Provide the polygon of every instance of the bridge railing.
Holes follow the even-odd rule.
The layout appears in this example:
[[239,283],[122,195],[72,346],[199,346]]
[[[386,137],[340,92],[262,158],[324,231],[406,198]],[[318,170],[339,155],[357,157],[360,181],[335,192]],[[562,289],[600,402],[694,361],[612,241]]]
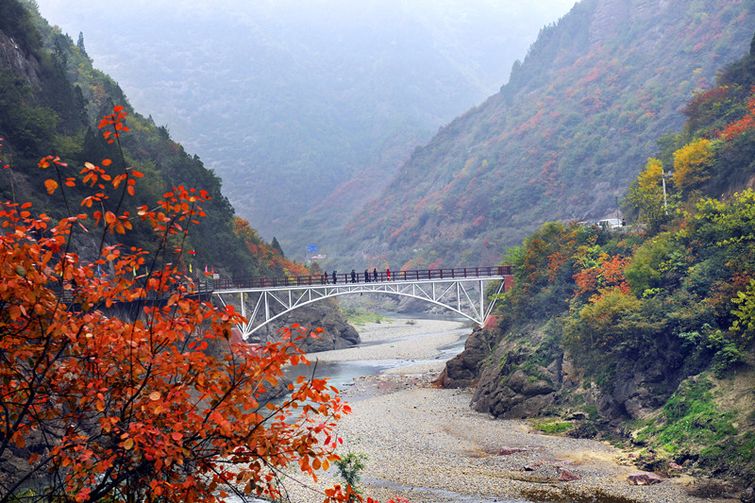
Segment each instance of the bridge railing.
[[500,276],[512,274],[511,266],[497,266],[427,269],[388,271],[369,271],[341,273],[326,273],[311,275],[291,277],[265,278],[224,278],[207,280],[208,287],[215,290],[251,288],[256,288],[344,284],[358,284],[394,281],[408,281],[456,279]]

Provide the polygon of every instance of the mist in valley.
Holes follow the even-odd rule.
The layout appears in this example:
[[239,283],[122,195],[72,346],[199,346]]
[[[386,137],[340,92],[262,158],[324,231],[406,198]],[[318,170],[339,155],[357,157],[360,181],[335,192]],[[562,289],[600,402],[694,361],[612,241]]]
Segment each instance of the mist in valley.
[[240,215],[249,220],[267,240],[276,235],[288,253],[301,258],[306,243],[324,243],[325,252],[332,233],[369,200],[378,196],[413,149],[429,140],[439,127],[496,92],[507,80],[513,61],[523,58],[541,28],[566,13],[574,0],[525,1],[329,1],[205,2],[142,1],[115,3],[39,0],[40,12],[74,39],[83,31],[86,50],[97,66],[116,78],[137,110],[149,110],[157,125],[165,125],[174,137],[224,179],[224,191]]

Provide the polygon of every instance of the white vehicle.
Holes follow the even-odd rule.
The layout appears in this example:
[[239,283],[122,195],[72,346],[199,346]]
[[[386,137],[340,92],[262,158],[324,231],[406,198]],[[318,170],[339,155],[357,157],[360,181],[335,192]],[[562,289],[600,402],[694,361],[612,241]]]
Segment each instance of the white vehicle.
[[598,221],[599,226],[605,229],[615,229],[623,227],[622,219],[616,218],[609,218],[607,219],[603,219]]

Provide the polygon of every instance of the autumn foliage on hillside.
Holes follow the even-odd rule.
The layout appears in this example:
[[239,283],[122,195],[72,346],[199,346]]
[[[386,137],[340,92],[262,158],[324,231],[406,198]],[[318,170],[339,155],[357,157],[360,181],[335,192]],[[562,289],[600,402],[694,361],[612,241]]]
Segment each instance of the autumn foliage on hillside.
[[[121,153],[119,163],[107,159],[76,169],[54,155],[45,157],[38,163],[48,195],[62,199],[69,215],[56,220],[27,203],[4,201],[0,207],[0,475],[0,499],[62,501],[220,501],[233,493],[278,498],[283,490],[283,470],[297,469],[313,478],[337,459],[336,421],[350,409],[323,379],[300,380],[288,386],[291,395],[276,404],[266,401],[264,396],[281,383],[283,366],[307,363],[295,341],[311,333],[297,324],[285,330],[280,341],[259,346],[234,341],[232,327],[242,319],[231,307],[219,308],[207,300],[181,271],[185,244],[191,228],[204,214],[205,192],[178,186],[150,206],[138,206],[135,215],[123,209],[125,200],[134,195],[140,172],[128,166],[120,148],[121,135],[127,131],[123,107],[116,107],[99,125]],[[154,237],[152,250],[120,245],[118,239],[140,225],[150,227]],[[328,502],[362,501],[351,489],[338,486],[322,495]],[[79,201],[72,199],[73,189],[86,195]]]
[[271,275],[280,276],[302,276],[311,274],[311,272],[302,264],[289,260],[274,246],[265,242],[259,235],[255,229],[247,221],[240,217],[236,216],[233,222],[233,228],[236,235],[240,237],[251,254],[259,260],[262,266],[271,271]]
[[[721,70],[716,86],[695,96],[684,110],[688,119],[682,130],[659,141],[659,151],[651,158],[629,188],[624,204],[627,225],[615,230],[576,222],[549,222],[508,252],[505,262],[513,265],[516,282],[498,306],[507,355],[516,355],[516,372],[523,372],[533,383],[547,375],[547,364],[561,358],[578,368],[579,383],[554,382],[557,406],[544,411],[571,414],[571,407],[595,407],[593,416],[569,433],[592,435],[608,430],[603,422],[614,421],[626,431],[634,430],[629,441],[642,450],[642,460],[658,469],[673,462],[687,471],[737,479],[746,483],[752,480],[755,440],[755,424],[739,417],[753,418],[751,402],[731,399],[739,388],[738,380],[752,380],[755,344],[755,137],[755,87],[755,39],[750,54]],[[507,383],[506,365],[491,357],[498,382]]]
[[[494,258],[501,246],[514,245],[543,222],[551,220],[600,219],[613,214],[624,190],[635,178],[660,137],[681,127],[683,118],[679,112],[693,93],[711,86],[722,62],[735,60],[752,36],[753,11],[745,0],[724,0],[713,3],[673,0],[650,7],[648,2],[600,1],[578,2],[569,13],[553,25],[544,28],[521,64],[516,64],[501,91],[438,131],[434,139],[416,150],[390,186],[347,224],[343,249],[352,255],[359,253],[400,264],[408,260],[428,264],[439,258],[446,264],[460,259],[485,262]],[[744,141],[752,119],[740,114],[740,97],[749,91],[751,82],[738,79],[720,83],[725,87],[700,97],[704,123],[709,115],[721,121],[705,139],[715,143],[718,133],[732,123],[725,136],[737,135],[735,147],[726,154],[743,161],[754,158]],[[730,176],[712,173],[708,161],[719,147],[701,142],[680,159],[679,183],[687,190],[695,190],[710,180],[718,185],[711,195],[721,195]],[[662,158],[667,173],[672,170],[672,159]],[[744,162],[742,178],[750,167]],[[721,110],[727,110],[729,117],[720,117]]]
[[[747,103],[747,113],[742,118],[727,125],[721,133],[721,138],[725,140],[731,140],[736,137],[754,129],[755,129],[755,96],[751,96]],[[755,89],[754,87],[750,93],[755,94]]]

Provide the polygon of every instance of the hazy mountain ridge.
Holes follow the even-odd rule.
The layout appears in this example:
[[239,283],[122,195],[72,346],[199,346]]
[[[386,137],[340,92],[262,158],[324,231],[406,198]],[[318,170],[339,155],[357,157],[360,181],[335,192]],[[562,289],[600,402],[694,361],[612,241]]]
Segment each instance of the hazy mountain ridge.
[[682,125],[681,107],[694,93],[712,82],[717,69],[746,49],[755,19],[755,6],[740,0],[717,2],[690,2],[659,0],[583,0],[557,24],[544,28],[522,64],[515,64],[509,82],[501,91],[439,131],[430,143],[416,150],[381,196],[346,226],[345,235],[351,236],[341,255],[361,255],[378,263],[387,260],[394,264],[478,263],[497,260],[501,247],[516,242],[542,221],[554,219],[595,219],[615,214],[618,199],[656,146],[656,139]]
[[[171,131],[227,181],[228,195],[239,213],[257,223],[266,239],[275,234],[288,252],[298,254],[306,243],[327,240],[328,230],[380,192],[414,146],[430,139],[435,129],[490,93],[506,78],[513,59],[524,52],[539,26],[556,16],[552,13],[563,0],[553,0],[524,7],[515,2],[475,1],[362,2],[322,1],[305,3],[224,1],[209,7],[189,2],[137,2],[126,5],[87,4],[86,22],[76,17],[84,8],[52,0],[39,2],[58,23],[83,29],[89,50],[95,60],[116,75],[137,105],[152,110],[158,123],[166,123]],[[341,205],[332,211],[320,203],[332,192]]]

